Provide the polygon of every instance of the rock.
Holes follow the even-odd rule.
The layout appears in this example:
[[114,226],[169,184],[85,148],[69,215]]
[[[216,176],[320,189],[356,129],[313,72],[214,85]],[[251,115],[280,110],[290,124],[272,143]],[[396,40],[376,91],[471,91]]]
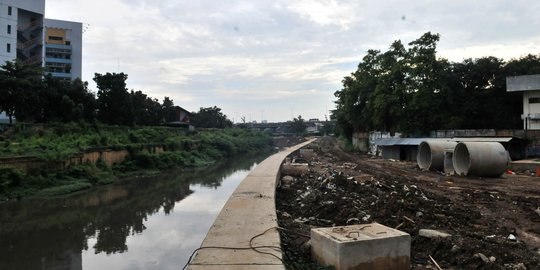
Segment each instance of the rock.
[[456,245],[453,245],[452,249],[451,250],[452,253],[455,253],[459,251],[460,249],[460,247]]
[[517,240],[516,236],[515,236],[512,234],[511,233],[508,237],[508,240],[515,241]]
[[292,184],[292,183],[294,180],[295,179],[291,176],[286,176],[282,177],[281,181],[283,185],[288,185]]
[[427,229],[420,229],[419,231],[419,235],[428,238],[444,238],[451,237],[452,235],[447,233],[435,230]]
[[422,217],[423,215],[423,213],[419,211],[416,213],[416,217]]
[[474,257],[478,257],[483,261],[486,263],[490,263],[491,262],[489,258],[485,255],[481,253],[478,253],[473,256]]
[[492,262],[492,263],[496,261],[496,257],[492,256],[489,257],[490,262]]
[[517,270],[527,270],[526,266],[522,263],[517,263],[519,264],[504,264],[504,266],[506,269]]
[[538,207],[535,211],[539,216],[540,214],[540,207]]
[[365,223],[366,222],[371,218],[371,215],[367,214],[369,215],[364,216],[362,219]]
[[351,218],[347,220],[346,224],[348,225],[352,224],[356,224],[360,223],[360,220],[357,218]]
[[289,213],[285,212],[283,212],[282,215],[283,218],[291,218],[292,217]]

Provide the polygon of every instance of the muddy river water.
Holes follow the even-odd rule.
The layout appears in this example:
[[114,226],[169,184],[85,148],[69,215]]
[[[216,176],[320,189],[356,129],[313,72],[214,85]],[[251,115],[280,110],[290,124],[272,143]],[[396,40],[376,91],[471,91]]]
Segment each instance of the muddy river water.
[[199,247],[206,234],[225,202],[238,185],[255,165],[267,156],[257,156],[236,160],[208,168],[189,171],[170,171],[157,176],[124,180],[116,184],[98,188],[94,190],[61,198],[47,199],[29,199],[18,202],[0,203],[0,270],[29,269],[63,270],[92,269],[181,269],[187,261],[193,250]]

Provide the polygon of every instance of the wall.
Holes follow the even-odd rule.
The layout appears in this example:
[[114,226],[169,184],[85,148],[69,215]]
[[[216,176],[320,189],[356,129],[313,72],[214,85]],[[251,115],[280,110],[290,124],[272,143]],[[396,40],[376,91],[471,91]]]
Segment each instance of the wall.
[[[4,1],[0,1],[0,64],[3,65],[6,61],[10,61],[16,58],[17,38],[17,20],[18,18],[17,13],[17,9]],[[7,34],[7,25],[11,25],[11,34]],[[12,11],[11,15],[8,15],[8,7],[12,6]],[[11,48],[11,52],[7,53],[7,44],[10,44]]]

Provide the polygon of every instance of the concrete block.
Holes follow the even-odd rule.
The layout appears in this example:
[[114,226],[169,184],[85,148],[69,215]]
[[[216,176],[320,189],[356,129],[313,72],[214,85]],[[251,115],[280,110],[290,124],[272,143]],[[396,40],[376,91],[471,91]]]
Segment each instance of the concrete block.
[[338,270],[384,270],[388,269],[401,270],[406,270],[410,269],[410,252],[411,238],[409,234],[385,226],[377,223],[356,225],[337,227],[311,229],[311,248],[313,258],[320,263],[327,266],[332,265]]

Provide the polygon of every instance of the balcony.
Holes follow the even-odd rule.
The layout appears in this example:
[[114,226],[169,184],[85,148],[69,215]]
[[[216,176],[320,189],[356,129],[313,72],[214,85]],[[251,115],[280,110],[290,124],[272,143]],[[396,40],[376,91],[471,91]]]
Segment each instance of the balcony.
[[45,57],[45,62],[48,63],[55,63],[68,64],[72,64],[72,60],[71,59],[59,58],[49,57]]
[[46,42],[45,47],[46,49],[50,49],[48,48],[55,49],[70,50],[72,49],[72,45],[57,44],[47,43]]
[[52,76],[56,78],[63,78],[70,79],[72,78],[72,74],[70,73],[54,72],[46,72],[46,73],[51,75]]

